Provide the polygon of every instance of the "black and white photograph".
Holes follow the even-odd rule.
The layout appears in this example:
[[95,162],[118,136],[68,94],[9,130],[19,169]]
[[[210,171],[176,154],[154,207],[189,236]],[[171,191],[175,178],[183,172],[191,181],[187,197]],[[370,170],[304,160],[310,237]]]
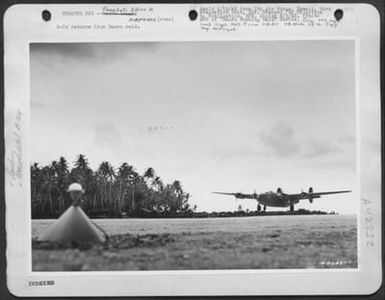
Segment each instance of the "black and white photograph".
[[62,43],[31,43],[29,48],[30,64],[30,171],[32,271],[84,271],[282,269],[358,269],[357,241],[357,216],[358,212],[357,183],[356,69],[354,40],[272,40],[268,41],[193,41]]
[[4,213],[4,265],[4,285],[9,293],[18,297],[56,297],[287,296],[375,295],[382,283],[382,170],[380,26],[382,16],[374,5],[355,3],[248,4],[244,3],[134,4],[20,4],[9,7],[4,14]]

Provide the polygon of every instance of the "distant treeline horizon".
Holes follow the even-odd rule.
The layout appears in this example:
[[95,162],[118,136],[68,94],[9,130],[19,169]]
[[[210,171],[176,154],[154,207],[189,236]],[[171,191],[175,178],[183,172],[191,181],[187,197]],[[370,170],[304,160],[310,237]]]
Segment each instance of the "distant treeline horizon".
[[63,157],[46,165],[40,165],[36,162],[31,164],[31,196],[32,218],[55,218],[61,215],[71,204],[71,200],[67,191],[69,184],[76,182],[80,183],[85,191],[81,206],[90,217],[140,217],[154,213],[159,214],[173,216],[193,213],[197,206],[191,207],[189,203],[190,194],[185,192],[180,181],[175,179],[172,183],[164,183],[151,167],[147,168],[143,174],[138,173],[134,167],[125,162],[116,169],[107,161],[101,162],[96,170],[91,169],[87,159],[84,154],[79,154],[74,162],[74,166],[70,168],[67,159]]
[[197,211],[197,206],[189,205],[190,194],[185,192],[180,181],[176,180],[166,185],[150,166],[143,174],[139,174],[131,164],[123,163],[116,169],[107,161],[101,162],[99,166],[95,171],[91,168],[85,155],[79,154],[76,159],[71,169],[67,160],[63,156],[47,165],[40,165],[36,162],[31,165],[31,195],[32,219],[39,219],[58,218],[71,204],[71,200],[67,190],[69,185],[74,182],[80,183],[85,191],[81,206],[88,216],[95,218],[123,218],[127,217],[138,218],[199,218],[222,217],[239,217],[248,216],[292,214],[296,215],[311,214],[328,214],[322,211],[312,211],[301,209],[297,210],[292,213],[286,211],[264,212],[253,211],[248,209],[243,210],[241,204],[236,211],[215,211],[211,212]]

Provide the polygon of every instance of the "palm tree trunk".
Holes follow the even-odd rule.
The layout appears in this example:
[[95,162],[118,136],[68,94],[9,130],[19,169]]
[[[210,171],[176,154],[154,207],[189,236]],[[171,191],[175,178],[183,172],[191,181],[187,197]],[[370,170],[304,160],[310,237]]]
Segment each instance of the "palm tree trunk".
[[117,211],[119,212],[121,211],[121,207],[123,198],[122,193],[122,182],[120,182],[119,185],[119,192],[117,196]]
[[133,185],[132,190],[132,212],[136,211],[135,210],[135,189]]
[[97,193],[98,192],[94,191],[93,204],[93,214],[95,212],[96,208],[96,199]]
[[103,192],[102,194],[103,190],[101,185],[99,188],[100,200],[101,204],[101,208],[102,212],[104,208],[103,201]]
[[49,194],[49,201],[51,213],[51,216],[54,216],[53,205],[52,200],[51,189],[51,185],[49,182],[48,196]]

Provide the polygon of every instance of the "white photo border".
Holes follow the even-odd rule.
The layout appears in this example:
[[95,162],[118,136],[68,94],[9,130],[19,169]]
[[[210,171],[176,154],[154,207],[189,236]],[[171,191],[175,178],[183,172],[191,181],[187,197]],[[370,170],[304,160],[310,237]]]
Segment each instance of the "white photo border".
[[[4,17],[4,32],[5,152],[5,190],[6,200],[7,276],[8,289],[17,296],[136,296],[219,295],[297,295],[320,294],[369,294],[375,292],[382,284],[381,239],[381,145],[380,72],[379,54],[380,48],[380,17],[376,8],[367,4],[148,4],[98,4],[88,5],[34,4],[30,5],[14,5],[7,10]],[[228,270],[144,271],[48,272],[32,272],[31,259],[31,229],[29,129],[30,119],[30,80],[29,75],[30,43],[48,43],[164,41],[254,41],[259,40],[354,40],[356,47],[357,162],[357,190],[359,210],[358,217],[358,269]],[[330,18],[337,8],[345,11],[343,22],[335,27],[322,26],[316,27],[305,26],[243,27],[236,31],[205,31],[201,29],[199,21],[192,22],[188,17],[188,13],[192,8],[199,12],[201,7],[215,7],[219,6],[292,7],[323,7]],[[158,15],[172,17],[173,22],[157,22],[144,24],[140,30],[133,30],[126,34],[114,30],[101,32],[72,30],[61,31],[56,28],[58,24],[85,20],[62,14],[66,11],[101,12],[105,6],[122,8],[141,7],[150,8]],[[378,165],[365,164],[374,153],[365,142],[365,132],[378,132]],[[117,17],[96,14],[87,19],[87,23],[104,23],[108,20],[117,23],[122,22]],[[41,19],[41,11],[48,9],[52,14],[52,21],[46,22]],[[35,285],[30,283],[42,281],[55,284]],[[368,182],[368,173],[375,182]]]

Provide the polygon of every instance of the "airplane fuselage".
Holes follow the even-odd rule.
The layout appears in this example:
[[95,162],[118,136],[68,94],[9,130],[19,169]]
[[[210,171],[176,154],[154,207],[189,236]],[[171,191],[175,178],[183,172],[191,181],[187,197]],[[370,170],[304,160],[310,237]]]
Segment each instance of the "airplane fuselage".
[[[280,193],[270,192],[269,192],[257,195],[256,199],[260,205],[272,207],[289,207],[292,205],[298,204],[299,203],[301,199],[292,197],[289,195],[284,194]],[[320,198],[319,196],[315,196],[311,198]]]

